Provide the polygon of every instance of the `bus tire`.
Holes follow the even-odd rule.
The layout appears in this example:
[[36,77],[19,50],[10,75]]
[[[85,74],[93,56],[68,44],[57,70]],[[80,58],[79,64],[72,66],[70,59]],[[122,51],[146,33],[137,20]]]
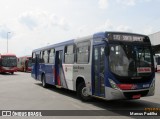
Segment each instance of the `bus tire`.
[[83,101],[88,101],[92,98],[87,94],[87,90],[84,82],[82,83],[80,83],[77,88],[77,96]]
[[42,75],[42,86],[45,88],[47,88],[48,84],[47,86],[45,75]]
[[15,72],[11,72],[12,76],[14,73]]

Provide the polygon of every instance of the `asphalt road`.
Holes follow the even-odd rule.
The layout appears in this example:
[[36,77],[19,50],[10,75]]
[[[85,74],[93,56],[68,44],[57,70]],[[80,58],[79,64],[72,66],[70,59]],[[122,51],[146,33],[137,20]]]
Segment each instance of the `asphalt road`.
[[[75,92],[63,89],[59,89],[51,86],[47,89],[43,88],[41,84],[41,82],[36,81],[32,78],[31,77],[30,73],[17,72],[13,75],[7,74],[0,74],[0,110],[112,110],[112,112],[116,114],[117,112],[121,117],[121,112],[119,112],[113,111],[118,109],[122,110],[144,110],[144,108],[160,108],[160,73],[156,73],[156,92],[154,96],[149,97],[145,97],[138,100],[124,100],[110,101],[106,101],[98,99],[93,99],[92,101],[88,102],[83,102],[77,98],[76,94]],[[92,117],[95,118],[106,118],[106,117]],[[79,117],[80,119],[85,118],[83,117]],[[110,116],[108,118],[112,118],[114,117]],[[69,119],[74,118],[73,116]],[[115,118],[119,118],[116,116]],[[125,116],[125,118],[129,118],[127,117]],[[136,117],[131,117],[134,118]]]

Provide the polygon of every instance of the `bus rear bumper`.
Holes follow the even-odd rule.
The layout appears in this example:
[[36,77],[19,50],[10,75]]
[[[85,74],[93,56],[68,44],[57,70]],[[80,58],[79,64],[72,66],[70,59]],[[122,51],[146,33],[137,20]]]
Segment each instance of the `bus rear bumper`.
[[1,68],[0,72],[6,73],[7,72],[17,72],[18,69],[16,67],[10,68],[6,67],[8,68],[5,67],[3,68]]
[[17,72],[17,70],[2,70],[0,71],[5,73],[8,72]]
[[32,69],[29,67],[28,69],[27,67],[27,72],[31,72]]

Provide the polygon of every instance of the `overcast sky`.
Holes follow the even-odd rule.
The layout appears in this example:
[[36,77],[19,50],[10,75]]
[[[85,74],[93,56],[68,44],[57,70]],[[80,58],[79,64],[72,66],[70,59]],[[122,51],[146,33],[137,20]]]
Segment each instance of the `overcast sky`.
[[160,0],[0,0],[0,53],[6,53],[7,49],[7,35],[8,33],[9,49],[9,53],[14,53],[18,56],[30,55],[33,49],[60,42],[79,37],[90,35],[96,32],[105,31],[123,31],[139,33],[146,34],[151,34],[160,31]]

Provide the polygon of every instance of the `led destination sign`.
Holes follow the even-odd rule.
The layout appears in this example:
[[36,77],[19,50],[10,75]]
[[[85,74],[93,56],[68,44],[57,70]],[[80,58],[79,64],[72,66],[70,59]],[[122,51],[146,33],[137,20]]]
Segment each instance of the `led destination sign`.
[[125,41],[134,42],[134,41],[143,42],[143,40],[146,38],[142,36],[132,35],[118,34],[113,34],[112,37],[113,40]]

